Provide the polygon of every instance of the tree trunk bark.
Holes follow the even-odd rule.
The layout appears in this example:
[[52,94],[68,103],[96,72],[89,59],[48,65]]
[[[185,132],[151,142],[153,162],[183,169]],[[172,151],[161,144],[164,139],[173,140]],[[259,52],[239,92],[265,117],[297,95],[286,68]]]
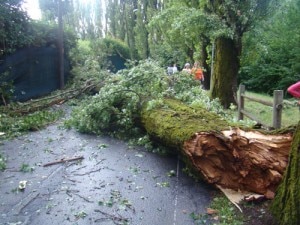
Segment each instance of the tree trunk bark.
[[294,136],[289,159],[289,163],[282,182],[276,192],[276,195],[271,207],[271,210],[279,222],[280,225],[300,224],[300,124],[299,122]]
[[201,58],[200,63],[204,68],[204,80],[203,85],[205,90],[209,90],[210,88],[210,68],[208,64],[207,63],[208,55],[207,51],[207,47],[209,43],[210,40],[206,39],[208,38],[203,37],[203,39],[201,49]]
[[149,110],[143,109],[141,116],[143,125],[150,136],[155,140],[177,151],[182,155],[185,162],[199,175],[209,183],[236,190],[240,190],[249,191],[265,195],[268,198],[273,198],[275,190],[281,180],[288,161],[288,156],[292,138],[291,132],[284,132],[280,134],[273,134],[263,133],[253,130],[244,131],[238,128],[231,128],[229,124],[216,114],[203,109],[195,109],[185,105],[175,100],[166,99],[164,103],[166,107]]
[[235,99],[237,88],[237,77],[239,66],[239,57],[238,50],[233,40],[225,37],[221,37],[216,40],[216,46],[215,59],[212,78],[211,81],[211,87],[210,94],[212,99],[218,98],[224,108],[229,108],[231,103],[237,104]]

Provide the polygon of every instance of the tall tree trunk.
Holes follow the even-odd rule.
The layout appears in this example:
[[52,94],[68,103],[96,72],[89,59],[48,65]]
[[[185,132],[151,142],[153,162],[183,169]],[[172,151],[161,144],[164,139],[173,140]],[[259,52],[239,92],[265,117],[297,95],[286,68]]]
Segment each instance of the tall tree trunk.
[[289,163],[282,182],[277,190],[276,195],[271,207],[272,212],[279,222],[280,225],[300,224],[300,124],[299,122],[294,135],[290,154],[289,159]]
[[204,83],[203,83],[205,91],[210,89],[210,68],[207,62],[208,56],[207,50],[207,46],[209,45],[210,40],[207,38],[203,37],[203,39],[201,47],[201,59],[200,63],[204,68]]
[[221,103],[224,108],[228,108],[231,103],[236,103],[235,98],[237,87],[237,77],[239,66],[239,51],[236,46],[233,40],[225,37],[221,37],[216,40],[216,45],[215,60],[211,82],[211,90],[210,92],[211,98],[219,98]]

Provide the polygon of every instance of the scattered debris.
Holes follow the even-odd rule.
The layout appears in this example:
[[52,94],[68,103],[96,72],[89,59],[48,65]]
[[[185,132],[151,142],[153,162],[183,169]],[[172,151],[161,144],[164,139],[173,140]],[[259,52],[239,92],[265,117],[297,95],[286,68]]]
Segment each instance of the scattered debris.
[[87,213],[83,211],[81,211],[75,214],[76,219],[78,219],[82,218],[82,219],[86,217],[87,215]]
[[176,174],[175,170],[171,170],[167,173],[168,177],[172,177],[176,176]]
[[25,180],[21,181],[19,183],[18,189],[22,191],[25,190],[27,183],[27,181]]
[[104,215],[106,217],[104,218],[96,219],[95,222],[99,222],[105,220],[111,220],[115,223],[113,224],[121,224],[128,223],[129,221],[129,219],[121,216],[119,215],[113,215],[97,209],[96,209],[93,211],[98,212]]
[[100,149],[108,148],[108,145],[104,144],[99,144],[97,147]]
[[242,210],[240,206],[238,205],[241,201],[245,200],[246,201],[251,201],[260,200],[266,197],[263,196],[265,195],[261,195],[245,191],[236,191],[232,189],[227,189],[217,185],[218,188],[223,192],[230,202],[232,202],[242,213]]
[[218,214],[218,210],[216,210],[211,208],[207,208],[207,210],[206,210],[208,215]]

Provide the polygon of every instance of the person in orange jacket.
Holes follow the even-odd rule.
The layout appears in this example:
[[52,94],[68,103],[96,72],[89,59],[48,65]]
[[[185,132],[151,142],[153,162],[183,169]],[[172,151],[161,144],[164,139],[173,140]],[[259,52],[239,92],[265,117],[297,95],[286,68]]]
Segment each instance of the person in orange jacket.
[[193,68],[192,68],[191,72],[194,76],[195,79],[200,81],[201,85],[204,80],[204,76],[202,68],[200,66],[199,62],[196,61],[194,64]]

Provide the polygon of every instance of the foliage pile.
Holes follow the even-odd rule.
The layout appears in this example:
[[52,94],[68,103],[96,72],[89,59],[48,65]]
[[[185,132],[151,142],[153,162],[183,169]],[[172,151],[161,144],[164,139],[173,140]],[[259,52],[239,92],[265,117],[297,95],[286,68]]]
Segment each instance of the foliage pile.
[[206,108],[211,111],[225,114],[217,100],[210,101],[205,91],[201,89],[199,82],[195,81],[192,75],[184,73],[177,73],[171,76],[167,75],[164,69],[159,66],[158,62],[151,60],[145,60],[135,66],[135,62],[131,62],[128,69],[121,70],[116,74],[112,74],[104,81],[105,85],[100,89],[99,93],[94,96],[88,101],[82,102],[82,105],[74,109],[70,120],[66,122],[66,126],[75,126],[81,132],[85,132],[98,134],[105,133],[120,137],[129,137],[141,135],[141,131],[138,126],[139,124],[141,106],[147,102],[148,108],[152,108],[157,106],[163,104],[162,98],[167,97],[174,98],[182,101],[195,107],[199,107]]
[[21,134],[22,133],[29,131],[36,131],[55,121],[63,115],[63,111],[62,110],[48,111],[50,110],[45,110],[43,111],[38,111],[24,116],[16,115],[12,115],[1,113],[0,114],[0,131],[4,133],[5,134],[0,137],[3,138],[9,138],[17,136]]
[[154,65],[149,62],[146,62],[140,66],[121,71],[117,74],[113,74],[105,80],[105,86],[102,87],[98,94],[92,97],[90,101],[82,102],[82,106],[75,108],[73,111],[71,120],[66,123],[74,126],[81,132],[98,133],[113,133],[118,131],[126,133],[127,132],[134,133],[134,122],[137,117],[138,119],[139,107],[146,98],[160,94],[167,86],[167,80],[160,76],[165,72],[159,67]]

